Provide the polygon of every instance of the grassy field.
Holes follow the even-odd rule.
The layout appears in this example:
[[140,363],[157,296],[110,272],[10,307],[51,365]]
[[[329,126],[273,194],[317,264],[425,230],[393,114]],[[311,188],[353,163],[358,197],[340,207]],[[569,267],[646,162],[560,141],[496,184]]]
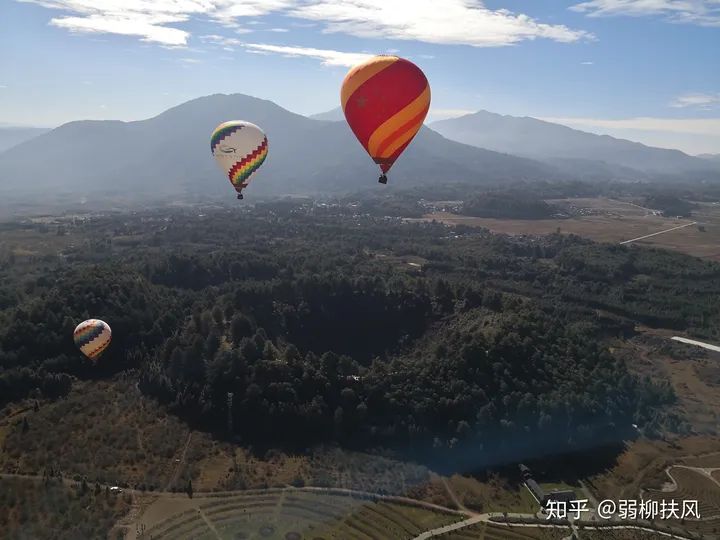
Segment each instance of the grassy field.
[[456,500],[462,507],[475,512],[495,512],[534,513],[539,510],[538,504],[524,486],[516,482],[512,482],[496,474],[482,480],[474,477],[456,474],[446,478],[433,474],[430,480],[409,490],[406,495],[420,500],[455,509],[459,509]]
[[[679,333],[667,330],[637,327],[638,334],[631,339],[615,343],[612,351],[615,356],[625,361],[630,368],[640,375],[670,382],[678,399],[674,410],[687,422],[693,433],[699,434],[716,435],[720,410],[720,353],[716,353],[694,346],[673,342],[670,338]],[[720,451],[720,445],[715,450]]]
[[603,529],[601,530],[583,530],[581,533],[583,540],[659,540],[669,538],[667,536],[647,531],[629,529]]
[[464,506],[471,510],[479,512],[497,512],[534,513],[539,510],[537,503],[524,486],[512,484],[497,476],[491,477],[488,482],[481,482],[473,478],[457,475],[453,475],[448,481],[449,486],[457,496]]
[[228,540],[261,538],[274,539],[306,539],[411,538],[423,531],[452,523],[463,518],[459,516],[385,501],[374,502],[345,496],[300,490],[287,489],[193,498],[160,498],[146,509],[138,521],[145,526],[145,534],[157,540],[179,538],[218,539]]
[[548,201],[560,205],[570,204],[583,210],[588,214],[565,219],[517,220],[470,217],[442,212],[427,215],[423,220],[434,220],[452,225],[463,225],[483,227],[495,232],[514,235],[539,235],[555,233],[559,229],[561,233],[578,235],[602,242],[617,243],[697,221],[706,227],[702,233],[695,225],[639,241],[638,244],[674,250],[696,256],[720,261],[720,206],[702,203],[692,219],[675,219],[654,215],[648,210],[636,206],[626,201],[604,198],[579,198]]
[[0,483],[0,538],[11,540],[40,539],[68,540],[85,539],[101,539],[106,538],[116,520],[127,512],[129,505],[126,497],[112,494],[103,490],[95,491],[95,487],[90,484],[85,492],[78,488],[68,486],[57,480],[47,482],[15,478],[1,478]]
[[[165,489],[174,469],[175,461],[190,431],[181,421],[163,411],[155,402],[144,397],[130,382],[78,382],[66,399],[41,405],[38,411],[31,410],[24,414],[28,427],[24,433],[20,416],[12,417],[0,422],[5,431],[4,445],[0,454],[0,470],[13,473],[38,474],[50,469],[62,471],[66,477],[78,475],[87,477],[89,481],[113,484],[140,486],[150,489]],[[200,448],[191,453],[202,453]]]

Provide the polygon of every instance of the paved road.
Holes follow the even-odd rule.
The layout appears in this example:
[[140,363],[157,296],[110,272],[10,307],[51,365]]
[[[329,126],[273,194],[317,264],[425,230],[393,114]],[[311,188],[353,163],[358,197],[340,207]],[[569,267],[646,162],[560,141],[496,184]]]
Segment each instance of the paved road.
[[717,352],[720,352],[720,347],[718,346],[682,337],[675,336],[670,339],[687,344],[693,345]]
[[444,534],[476,524],[480,522],[489,520],[489,514],[478,514],[466,520],[442,527],[427,531],[415,537],[414,540],[425,540],[434,536],[438,536]]
[[654,233],[636,238],[620,242],[620,245],[627,244],[637,241],[652,237],[658,235],[668,232],[684,228],[693,225],[697,225],[697,221],[668,229]]

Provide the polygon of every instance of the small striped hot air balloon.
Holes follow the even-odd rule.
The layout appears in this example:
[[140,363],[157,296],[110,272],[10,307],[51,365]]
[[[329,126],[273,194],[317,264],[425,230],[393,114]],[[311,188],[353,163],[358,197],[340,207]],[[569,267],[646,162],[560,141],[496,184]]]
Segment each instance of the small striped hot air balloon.
[[247,186],[268,155],[268,141],[264,132],[257,125],[244,121],[229,121],[221,124],[213,131],[211,138],[211,151],[221,169],[227,176],[238,194],[238,200],[243,198],[242,190]]
[[109,325],[103,321],[98,319],[89,319],[79,324],[74,331],[73,336],[75,344],[86,357],[93,361],[97,360],[102,353],[109,345],[111,341],[111,329]]
[[378,182],[385,184],[387,180],[386,174],[420,129],[429,110],[431,96],[429,84],[423,72],[413,63],[403,58],[388,55],[374,57],[350,70],[344,80],[341,92],[341,105],[348,123],[361,144],[372,158],[380,167],[382,174]]

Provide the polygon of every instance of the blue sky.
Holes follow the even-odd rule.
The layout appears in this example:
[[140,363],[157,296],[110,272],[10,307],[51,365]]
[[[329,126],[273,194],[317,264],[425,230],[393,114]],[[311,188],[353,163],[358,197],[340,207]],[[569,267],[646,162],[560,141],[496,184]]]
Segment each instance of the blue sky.
[[337,107],[339,86],[348,68],[368,54],[396,53],[417,63],[428,74],[433,94],[431,120],[483,109],[505,114],[536,116],[584,129],[694,153],[720,151],[720,0],[485,0],[41,0],[0,0],[0,124],[54,126],[76,119],[144,119],[194,97],[215,93],[244,93],[268,99],[303,115]]

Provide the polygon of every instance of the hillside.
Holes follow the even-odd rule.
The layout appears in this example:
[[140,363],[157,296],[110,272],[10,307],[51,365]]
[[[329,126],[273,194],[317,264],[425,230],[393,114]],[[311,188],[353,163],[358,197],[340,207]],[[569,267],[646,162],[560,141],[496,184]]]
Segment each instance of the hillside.
[[8,126],[6,127],[0,126],[0,153],[12,147],[49,131],[49,128],[20,127]]
[[[216,125],[229,119],[240,118],[256,123],[266,130],[270,143],[270,156],[250,194],[278,194],[339,193],[374,187],[377,174],[376,167],[361,148],[345,123],[323,122],[292,113],[271,102],[239,94],[229,95],[216,94],[184,103],[148,120],[131,122],[109,121],[82,121],[69,123],[0,154],[0,190],[28,193],[113,194],[125,196],[201,194],[231,195],[231,190],[209,153],[208,137]],[[404,187],[435,182],[439,179],[472,183],[503,182],[510,179],[543,180],[563,177],[555,168],[530,160],[479,149],[449,140],[425,127],[392,170],[391,185]]]
[[516,117],[483,111],[461,117],[433,122],[431,128],[450,139],[483,148],[553,162],[561,159],[566,166],[573,163],[567,160],[588,160],[595,163],[575,162],[576,168],[589,167],[594,169],[599,162],[614,169],[615,175],[626,176],[629,171],[617,168],[628,168],[648,173],[678,174],[716,169],[705,161],[676,150],[662,149],[608,136],[589,133],[529,117]]

